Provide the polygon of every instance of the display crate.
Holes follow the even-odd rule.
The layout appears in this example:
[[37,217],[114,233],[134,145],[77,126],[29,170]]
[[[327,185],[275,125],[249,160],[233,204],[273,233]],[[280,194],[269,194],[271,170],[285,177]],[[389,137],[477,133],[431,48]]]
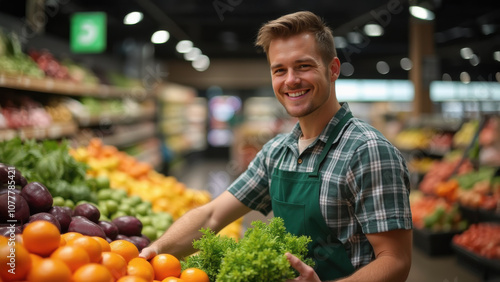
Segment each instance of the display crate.
[[456,254],[457,262],[474,273],[480,275],[483,281],[500,281],[500,259],[489,259],[474,253],[456,244],[452,243],[451,247],[455,254]]
[[450,255],[454,253],[451,247],[451,241],[454,236],[461,233],[461,231],[439,232],[432,231],[427,229],[423,229],[413,228],[413,242],[414,246],[420,249],[425,253],[430,256],[437,256]]

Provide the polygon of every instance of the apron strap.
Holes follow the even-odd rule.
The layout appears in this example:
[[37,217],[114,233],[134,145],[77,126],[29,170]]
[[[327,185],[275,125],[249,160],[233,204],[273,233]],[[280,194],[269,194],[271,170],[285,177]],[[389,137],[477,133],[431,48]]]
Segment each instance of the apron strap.
[[326,157],[336,137],[340,132],[344,126],[353,116],[351,112],[348,112],[335,126],[320,156],[318,161],[316,162],[314,170],[309,174],[309,177],[318,177],[319,173],[319,168],[322,163]]

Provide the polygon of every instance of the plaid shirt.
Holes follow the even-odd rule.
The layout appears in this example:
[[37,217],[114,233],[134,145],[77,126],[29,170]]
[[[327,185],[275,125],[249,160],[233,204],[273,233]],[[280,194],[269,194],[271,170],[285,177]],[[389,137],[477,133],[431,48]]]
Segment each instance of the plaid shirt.
[[[352,118],[336,138],[330,151],[320,168],[321,182],[319,204],[325,221],[333,233],[344,245],[354,267],[358,268],[364,266],[374,259],[373,249],[364,234],[383,232],[396,229],[412,229],[412,221],[409,200],[410,187],[408,170],[402,155],[380,132],[361,120]],[[301,131],[298,123],[289,134],[281,134],[266,143],[247,168],[231,185],[228,190],[247,206],[264,214],[268,214],[272,209],[269,191],[272,174],[279,161],[280,157],[284,154],[280,169],[290,171],[311,172],[334,127],[345,114],[350,111],[347,103],[343,103],[341,109],[331,120],[317,139],[299,156],[298,141]]]

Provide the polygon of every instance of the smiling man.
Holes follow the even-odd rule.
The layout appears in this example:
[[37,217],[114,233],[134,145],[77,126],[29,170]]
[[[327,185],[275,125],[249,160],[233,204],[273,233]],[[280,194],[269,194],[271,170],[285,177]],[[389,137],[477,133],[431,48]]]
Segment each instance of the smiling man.
[[410,187],[407,167],[401,154],[378,130],[353,116],[347,103],[339,103],[336,96],[335,84],[340,72],[340,63],[335,50],[332,32],[319,17],[309,12],[297,12],[266,23],[259,32],[256,44],[264,49],[270,65],[273,89],[276,97],[291,116],[298,118],[298,122],[290,133],[278,135],[265,144],[245,171],[218,197],[209,203],[188,213],[176,221],[162,237],[140,253],[142,257],[150,258],[155,254],[165,252],[183,256],[193,252],[191,242],[201,235],[198,230],[208,227],[217,232],[228,224],[252,210],[267,214],[273,210],[274,215],[283,218],[287,231],[297,235],[307,235],[313,240],[308,246],[308,256],[314,260],[315,268],[310,267],[291,254],[287,254],[290,264],[301,274],[293,281],[405,281],[411,267],[412,235],[412,225],[409,198]]

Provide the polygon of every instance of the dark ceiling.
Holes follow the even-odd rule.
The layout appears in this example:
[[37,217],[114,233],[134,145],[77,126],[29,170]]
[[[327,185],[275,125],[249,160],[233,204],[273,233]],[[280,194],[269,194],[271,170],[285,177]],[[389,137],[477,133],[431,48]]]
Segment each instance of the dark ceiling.
[[[346,49],[339,49],[340,61],[353,63],[355,70],[352,78],[381,78],[375,67],[376,62],[380,60],[386,61],[391,68],[390,78],[408,78],[408,73],[400,68],[399,59],[409,56],[409,23],[408,0],[351,0],[347,1],[323,0],[301,1],[271,0],[45,0],[47,18],[46,33],[65,39],[69,39],[69,18],[72,13],[88,11],[105,11],[108,16],[108,42],[107,53],[119,53],[125,40],[133,40],[137,42],[149,42],[151,34],[158,29],[167,29],[172,37],[167,43],[155,46],[155,56],[160,60],[182,60],[182,56],[175,52],[175,44],[181,39],[189,39],[212,60],[220,58],[265,58],[253,45],[257,30],[263,23],[287,13],[302,10],[309,10],[318,14],[331,26],[336,36],[344,36],[353,31],[362,31],[363,26],[369,22],[379,23],[385,28],[384,36],[374,38],[363,35],[361,43],[348,45]],[[493,51],[500,51],[500,2],[496,0],[430,0],[435,10],[436,18],[434,22],[434,39],[440,73],[449,73],[453,80],[457,80],[461,71],[468,71],[471,75],[472,80],[493,80],[495,75],[500,69],[500,62],[493,60]],[[0,0],[0,12],[20,17],[25,15],[26,1],[16,0]],[[125,15],[134,10],[142,11],[146,18],[135,26],[125,26],[122,22]],[[476,66],[460,57],[460,48],[470,46],[481,62]]]

